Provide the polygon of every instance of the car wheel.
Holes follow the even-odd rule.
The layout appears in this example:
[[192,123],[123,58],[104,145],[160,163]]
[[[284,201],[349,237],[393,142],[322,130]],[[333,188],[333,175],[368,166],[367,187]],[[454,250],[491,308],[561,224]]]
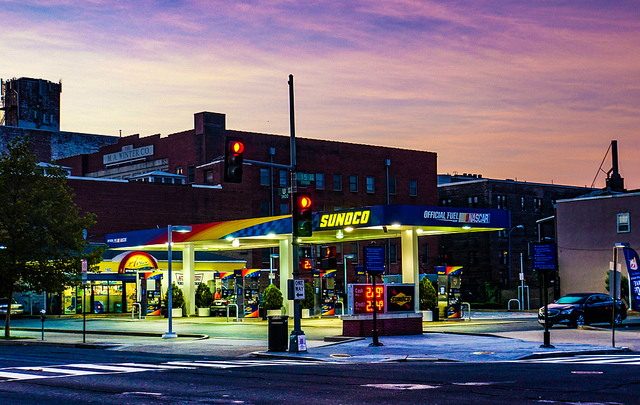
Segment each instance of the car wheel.
[[618,325],[622,324],[623,320],[623,318],[621,314],[616,314],[615,317],[615,324]]
[[575,323],[576,326],[581,326],[586,325],[585,319],[583,314],[578,314],[580,315],[577,315]]

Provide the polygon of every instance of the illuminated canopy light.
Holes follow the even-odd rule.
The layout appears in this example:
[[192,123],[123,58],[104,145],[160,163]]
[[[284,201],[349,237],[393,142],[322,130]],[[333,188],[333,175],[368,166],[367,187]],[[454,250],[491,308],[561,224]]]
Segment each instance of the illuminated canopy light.
[[397,228],[401,226],[401,224],[399,223],[394,223],[391,225],[393,228]]
[[240,246],[240,242],[239,239],[234,239],[232,242],[232,246],[234,247],[238,247]]
[[352,227],[347,227],[343,230],[347,232],[351,232],[355,229]]
[[462,227],[462,229],[467,230],[471,229],[471,226],[466,225]]

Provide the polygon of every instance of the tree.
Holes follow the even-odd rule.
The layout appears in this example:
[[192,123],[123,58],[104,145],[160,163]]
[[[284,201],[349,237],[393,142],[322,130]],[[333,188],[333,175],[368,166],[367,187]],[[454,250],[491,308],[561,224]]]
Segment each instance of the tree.
[[197,308],[209,308],[213,300],[213,296],[209,287],[205,282],[201,282],[198,286],[195,293],[195,304]]
[[282,307],[283,301],[283,296],[281,292],[275,285],[271,284],[264,289],[263,296],[263,303],[264,307],[268,310],[279,309]]
[[307,282],[306,281],[304,285],[305,289],[305,298],[306,299],[302,300],[301,305],[303,309],[314,309],[315,303],[315,298],[313,286],[309,283]]
[[437,293],[435,288],[432,283],[427,277],[423,277],[419,284],[419,293],[420,297],[419,304],[420,310],[426,310],[433,309],[437,308]]
[[[88,245],[83,232],[95,223],[95,216],[91,214],[80,215],[79,209],[73,201],[73,192],[67,184],[65,174],[59,167],[49,166],[45,170],[38,166],[34,155],[30,154],[28,137],[9,142],[8,149],[0,158],[0,243],[0,297],[7,297],[10,303],[15,292],[32,291],[39,293],[44,291],[61,293],[65,287],[80,284],[81,260],[87,258],[89,265],[98,264],[102,253],[101,249],[87,251]],[[5,322],[5,337],[10,338],[10,311],[7,311]]]

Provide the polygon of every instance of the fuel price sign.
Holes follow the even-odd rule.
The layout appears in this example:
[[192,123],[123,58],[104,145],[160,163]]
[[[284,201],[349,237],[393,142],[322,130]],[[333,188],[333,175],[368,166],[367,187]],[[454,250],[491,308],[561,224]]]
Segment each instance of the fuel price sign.
[[374,297],[375,295],[376,307],[376,313],[385,313],[385,285],[379,285],[375,287],[375,293],[372,285],[362,284],[357,284],[353,286],[353,306],[354,314],[362,314],[373,313],[374,303]]

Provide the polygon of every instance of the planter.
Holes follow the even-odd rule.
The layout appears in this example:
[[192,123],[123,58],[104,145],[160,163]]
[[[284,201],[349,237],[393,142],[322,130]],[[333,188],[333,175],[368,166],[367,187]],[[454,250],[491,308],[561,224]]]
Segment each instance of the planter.
[[172,318],[176,318],[184,316],[183,315],[182,308],[172,308]]
[[209,317],[210,315],[210,308],[198,308],[197,315],[198,313],[198,317]]
[[431,310],[422,310],[422,318],[424,322],[430,322],[434,320],[433,313],[433,311]]
[[282,310],[280,309],[276,309],[278,310],[267,310],[267,316],[278,316],[282,315]]

